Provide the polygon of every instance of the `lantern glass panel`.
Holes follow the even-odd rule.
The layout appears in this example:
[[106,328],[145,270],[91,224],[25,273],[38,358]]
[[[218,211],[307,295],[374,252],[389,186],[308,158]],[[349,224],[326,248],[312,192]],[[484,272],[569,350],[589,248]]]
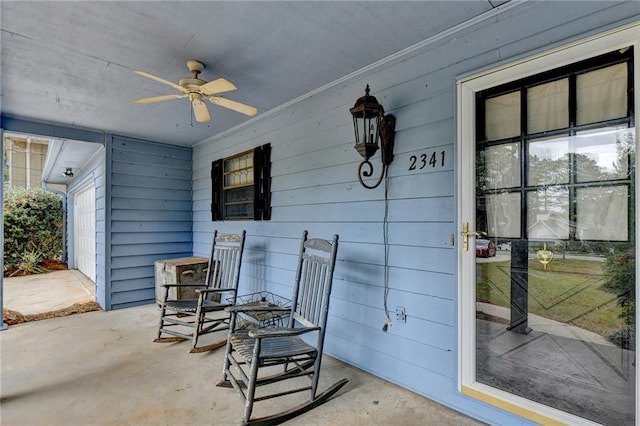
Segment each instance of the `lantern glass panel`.
[[363,119],[363,132],[361,142],[373,144],[378,145],[378,129],[380,117],[379,115],[370,115]]

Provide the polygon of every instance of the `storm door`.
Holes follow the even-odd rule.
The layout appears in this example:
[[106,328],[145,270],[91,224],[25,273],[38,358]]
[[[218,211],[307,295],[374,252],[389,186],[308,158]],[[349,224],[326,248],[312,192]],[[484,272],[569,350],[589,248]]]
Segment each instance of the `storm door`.
[[635,133],[633,93],[633,47],[627,47],[473,93],[475,121],[473,140],[465,150],[475,163],[462,176],[462,185],[473,186],[460,193],[470,194],[460,217],[461,290],[464,334],[461,340],[463,380],[463,392],[542,423],[561,422],[633,425],[636,421],[636,332],[635,296],[636,200]]

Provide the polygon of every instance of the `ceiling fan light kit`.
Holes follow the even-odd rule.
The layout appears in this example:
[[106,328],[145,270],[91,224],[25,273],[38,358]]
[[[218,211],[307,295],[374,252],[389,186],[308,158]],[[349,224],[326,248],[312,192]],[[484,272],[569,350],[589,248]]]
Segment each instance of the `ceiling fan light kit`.
[[226,108],[249,116],[253,116],[257,114],[257,108],[216,95],[220,93],[236,90],[237,88],[233,83],[228,80],[221,78],[208,82],[199,78],[198,77],[204,68],[204,63],[194,60],[188,60],[187,67],[192,74],[192,77],[181,79],[177,84],[173,82],[143,71],[135,70],[134,73],[172,87],[180,92],[179,94],[171,94],[139,99],[133,102],[137,104],[146,104],[184,98],[188,98],[191,104],[191,108],[195,117],[197,122],[207,122],[211,118],[206,104],[203,99],[208,99],[212,104]]

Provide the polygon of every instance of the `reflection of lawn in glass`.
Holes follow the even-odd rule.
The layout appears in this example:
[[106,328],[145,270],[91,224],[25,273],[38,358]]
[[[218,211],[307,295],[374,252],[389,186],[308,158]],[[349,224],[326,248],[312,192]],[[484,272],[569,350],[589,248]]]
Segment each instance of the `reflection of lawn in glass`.
[[[529,259],[529,313],[580,327],[604,336],[622,326],[623,322],[618,316],[620,311],[614,294],[601,290],[604,278],[602,268],[604,262],[581,260],[553,260],[544,272],[541,264],[535,259]],[[478,273],[477,300],[505,307],[510,307],[510,262],[480,263]]]

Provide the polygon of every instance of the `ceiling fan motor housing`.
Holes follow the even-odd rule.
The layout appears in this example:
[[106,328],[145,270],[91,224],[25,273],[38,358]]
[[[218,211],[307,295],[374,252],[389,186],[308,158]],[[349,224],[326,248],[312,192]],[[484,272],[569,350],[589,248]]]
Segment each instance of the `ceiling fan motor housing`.
[[190,91],[198,91],[197,89],[201,86],[206,83],[206,81],[196,78],[184,78],[186,79],[181,79],[178,84],[186,89]]

